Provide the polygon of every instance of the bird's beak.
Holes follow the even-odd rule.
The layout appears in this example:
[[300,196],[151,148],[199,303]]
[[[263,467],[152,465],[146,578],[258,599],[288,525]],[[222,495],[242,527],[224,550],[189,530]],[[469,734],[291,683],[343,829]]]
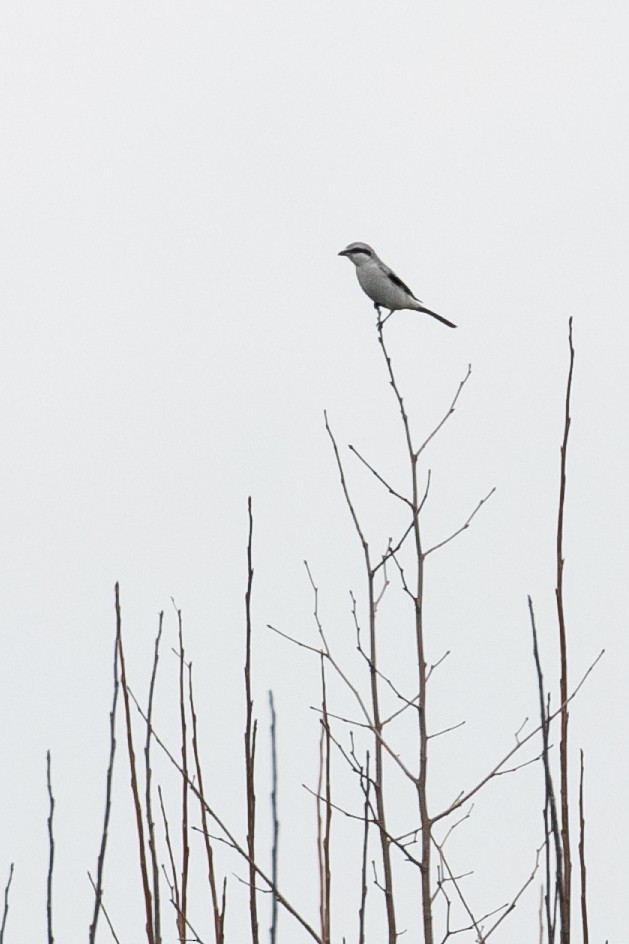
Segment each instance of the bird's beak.
[[338,253],[339,256],[348,256],[349,254],[349,252],[346,248]]

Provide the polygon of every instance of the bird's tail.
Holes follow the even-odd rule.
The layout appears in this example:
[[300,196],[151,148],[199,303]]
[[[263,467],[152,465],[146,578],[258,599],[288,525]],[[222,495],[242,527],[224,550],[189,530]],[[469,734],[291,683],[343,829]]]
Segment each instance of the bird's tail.
[[456,328],[457,326],[442,316],[427,308],[423,306],[417,309],[417,310],[430,315],[442,323],[452,328]]

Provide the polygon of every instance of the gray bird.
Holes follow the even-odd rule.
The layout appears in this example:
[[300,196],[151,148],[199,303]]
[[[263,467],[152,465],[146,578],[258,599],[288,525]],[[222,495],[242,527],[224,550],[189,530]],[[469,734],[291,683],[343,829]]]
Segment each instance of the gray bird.
[[[354,263],[359,284],[368,297],[373,301],[378,315],[379,324],[382,325],[395,310],[408,309],[426,313],[448,326],[454,328],[454,324],[435,312],[425,307],[421,301],[415,297],[406,284],[381,260],[370,246],[362,242],[353,242],[338,254],[347,257]],[[386,309],[390,312],[383,320],[381,317],[381,307]]]

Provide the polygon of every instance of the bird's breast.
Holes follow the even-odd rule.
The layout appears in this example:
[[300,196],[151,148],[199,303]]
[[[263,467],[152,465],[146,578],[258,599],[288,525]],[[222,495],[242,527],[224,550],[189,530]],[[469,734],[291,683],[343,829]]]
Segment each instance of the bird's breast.
[[357,268],[357,276],[360,284],[366,294],[378,305],[388,309],[398,309],[404,307],[408,299],[405,292],[388,278],[387,274],[376,265],[369,264]]

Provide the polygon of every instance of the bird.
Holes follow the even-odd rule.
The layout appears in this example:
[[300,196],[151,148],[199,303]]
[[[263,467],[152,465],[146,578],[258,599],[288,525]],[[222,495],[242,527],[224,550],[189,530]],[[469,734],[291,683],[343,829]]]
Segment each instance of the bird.
[[[451,328],[456,328],[455,324],[433,311],[425,307],[421,301],[417,299],[408,287],[378,256],[368,244],[361,242],[352,242],[337,255],[349,258],[356,267],[356,274],[360,285],[365,293],[373,302],[378,315],[378,324],[380,328],[394,312],[403,309],[413,310],[428,314]],[[390,313],[383,319],[381,315],[381,308],[387,309]]]

